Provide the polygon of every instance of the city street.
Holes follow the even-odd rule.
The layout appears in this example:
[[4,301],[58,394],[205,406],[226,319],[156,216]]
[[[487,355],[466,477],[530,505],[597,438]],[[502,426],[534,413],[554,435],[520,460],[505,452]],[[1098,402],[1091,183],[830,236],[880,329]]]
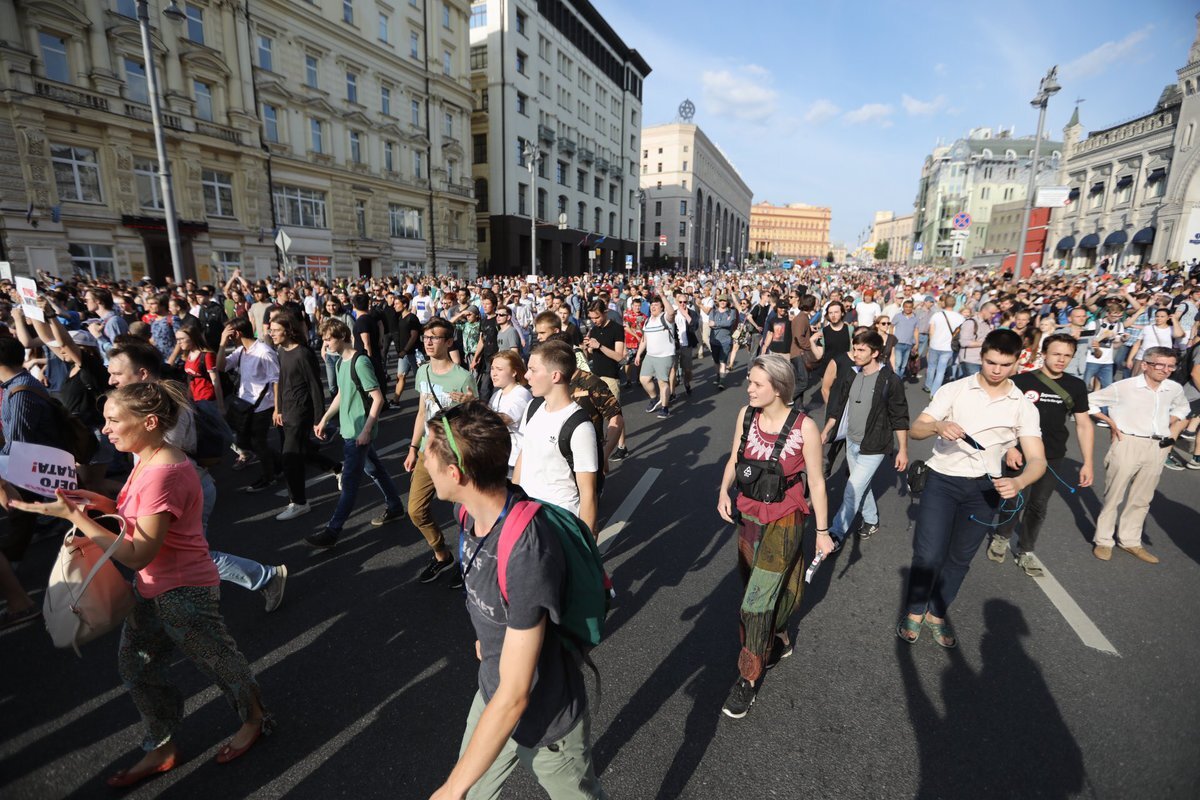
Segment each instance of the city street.
[[[726,718],[720,708],[737,675],[739,586],[732,529],[716,515],[716,490],[744,393],[738,384],[718,394],[707,361],[693,393],[666,421],[645,413],[641,389],[626,392],[630,458],[614,467],[601,502],[601,539],[618,594],[605,641],[593,654],[603,679],[601,704],[593,710],[593,739],[600,776],[610,798],[1121,798],[1194,798],[1200,795],[1196,734],[1200,727],[1200,693],[1195,689],[1200,573],[1199,473],[1165,471],[1147,521],[1147,545],[1163,562],[1153,567],[1118,551],[1107,564],[1092,557],[1088,540],[1101,500],[1092,488],[1054,496],[1038,552],[1049,573],[1039,580],[978,555],[950,614],[962,641],[958,650],[941,650],[926,632],[912,647],[895,637],[916,509],[887,463],[876,477],[883,531],[864,544],[855,539],[819,569],[794,620],[795,654],[768,673],[754,707],[742,721]],[[129,792],[134,798],[427,798],[454,765],[475,683],[473,637],[461,597],[444,579],[428,586],[415,581],[430,552],[408,520],[373,529],[367,522],[379,510],[380,494],[366,483],[343,540],[330,552],[315,552],[301,540],[327,522],[337,490],[329,476],[312,479],[313,513],[287,524],[272,519],[286,503],[283,490],[252,495],[236,490],[251,479],[224,466],[216,471],[220,496],[209,530],[212,548],[290,567],[286,596],[279,611],[266,616],[261,597],[224,583],[221,605],[232,633],[254,666],[278,729],[245,757],[225,767],[212,762],[238,718],[191,664],[179,661],[172,673],[187,695],[187,715],[177,739],[186,764]],[[8,800],[109,797],[103,777],[137,759],[139,718],[116,673],[116,633],[85,647],[82,659],[53,647],[39,622],[0,633],[0,796]],[[410,388],[404,411],[386,413],[379,442],[404,491],[402,464],[415,406]],[[56,540],[36,542],[20,571],[38,603]],[[542,798],[530,774],[518,769],[503,796]],[[1097,431],[1097,489],[1102,488],[1107,432]],[[912,383],[907,393],[914,421],[928,398]],[[831,480],[831,512],[840,501],[844,471]],[[913,443],[912,458],[928,456],[931,441]],[[450,508],[438,503],[439,520],[451,531]]]

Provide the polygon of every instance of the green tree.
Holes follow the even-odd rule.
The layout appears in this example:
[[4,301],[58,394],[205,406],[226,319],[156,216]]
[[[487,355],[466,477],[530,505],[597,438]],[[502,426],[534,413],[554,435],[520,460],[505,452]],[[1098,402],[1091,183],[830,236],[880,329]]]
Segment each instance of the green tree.
[[883,261],[888,258],[889,248],[889,244],[886,240],[876,245],[874,251],[874,257],[876,260]]

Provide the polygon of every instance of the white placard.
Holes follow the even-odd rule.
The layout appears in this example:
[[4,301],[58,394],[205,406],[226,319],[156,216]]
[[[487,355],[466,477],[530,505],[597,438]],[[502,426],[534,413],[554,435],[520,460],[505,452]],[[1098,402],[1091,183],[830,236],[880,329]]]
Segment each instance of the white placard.
[[12,271],[11,262],[5,261],[0,261],[0,279],[12,280],[13,276]]
[[77,489],[77,476],[74,456],[68,452],[47,446],[14,441],[10,449],[7,482],[46,497],[52,497],[57,489],[72,491]]
[[15,280],[16,287],[20,296],[24,315],[27,319],[31,319],[40,322],[45,322],[44,314],[37,304],[38,291],[36,282],[31,278],[18,276]]

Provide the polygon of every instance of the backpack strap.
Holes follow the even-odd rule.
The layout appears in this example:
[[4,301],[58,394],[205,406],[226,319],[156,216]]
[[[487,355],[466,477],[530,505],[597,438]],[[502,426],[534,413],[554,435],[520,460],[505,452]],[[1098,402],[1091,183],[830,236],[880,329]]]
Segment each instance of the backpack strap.
[[1074,401],[1070,394],[1060,385],[1056,382],[1051,380],[1040,368],[1034,372],[1035,377],[1062,400],[1068,414],[1074,413]]
[[571,447],[571,439],[576,429],[582,424],[587,424],[591,427],[591,418],[586,410],[580,408],[563,423],[558,439],[560,453],[566,461],[573,475],[575,471],[573,453]]
[[787,418],[776,439],[770,458],[771,461],[776,462],[780,460],[784,446],[794,426],[799,419],[802,413],[799,407],[793,406]]
[[545,401],[544,397],[539,397],[535,396],[527,406],[524,419],[527,424],[535,412],[543,405]]
[[364,357],[363,353],[357,352],[352,357],[349,365],[352,381],[367,407],[366,409],[368,413],[372,402],[369,392],[366,391],[356,371],[356,364],[358,359]]
[[507,605],[509,601],[507,587],[507,566],[517,539],[529,526],[532,520],[542,508],[541,503],[526,499],[514,504],[503,524],[497,546],[497,572],[499,586],[502,598]]
[[760,411],[747,405],[744,409],[743,422],[743,429],[741,441],[739,449],[739,456],[743,455],[747,446],[750,433],[754,420]]

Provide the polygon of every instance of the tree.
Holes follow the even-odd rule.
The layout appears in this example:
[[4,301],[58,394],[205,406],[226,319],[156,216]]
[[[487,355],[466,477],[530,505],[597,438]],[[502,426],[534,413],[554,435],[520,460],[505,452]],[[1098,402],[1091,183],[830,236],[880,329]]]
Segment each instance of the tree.
[[874,258],[879,261],[884,261],[888,258],[889,248],[889,244],[886,240],[876,245],[874,251]]

